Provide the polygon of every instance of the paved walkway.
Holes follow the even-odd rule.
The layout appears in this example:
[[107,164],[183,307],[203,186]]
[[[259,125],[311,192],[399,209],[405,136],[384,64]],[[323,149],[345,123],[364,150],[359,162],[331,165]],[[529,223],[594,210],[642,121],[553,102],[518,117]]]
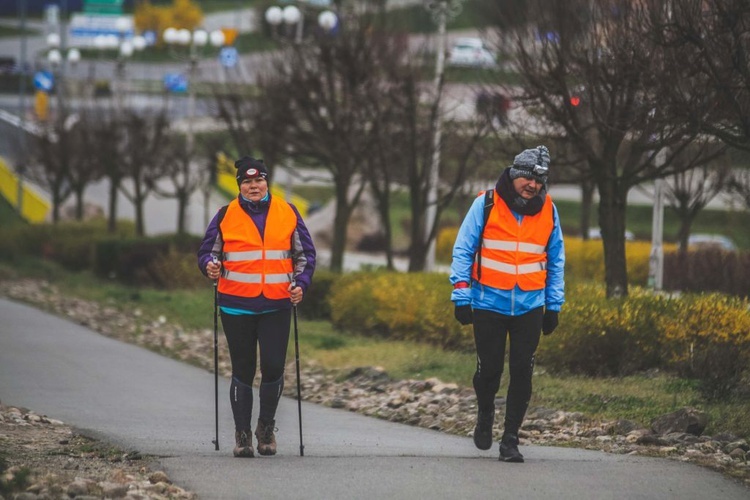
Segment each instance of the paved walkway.
[[279,455],[242,460],[231,457],[232,428],[226,379],[220,380],[220,451],[214,451],[213,375],[205,371],[102,336],[83,327],[14,302],[0,299],[0,399],[10,404],[29,407],[129,449],[161,457],[160,462],[173,481],[207,499],[367,499],[518,498],[537,499],[698,499],[747,500],[748,489],[711,471],[675,461],[562,448],[530,446],[522,448],[528,461],[523,465],[497,462],[496,448],[485,453],[475,449],[470,439],[388,422],[305,403],[303,407],[305,456],[300,458],[296,400],[282,399],[277,418]]

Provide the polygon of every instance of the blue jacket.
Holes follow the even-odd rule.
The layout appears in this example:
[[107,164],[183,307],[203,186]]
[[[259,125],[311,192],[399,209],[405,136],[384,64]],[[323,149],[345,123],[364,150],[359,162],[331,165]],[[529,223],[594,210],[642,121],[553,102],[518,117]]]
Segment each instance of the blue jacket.
[[[451,284],[462,282],[470,283],[471,287],[454,289],[450,297],[456,306],[471,304],[473,309],[484,309],[511,316],[518,316],[542,306],[554,311],[559,311],[564,301],[564,271],[565,257],[563,237],[557,210],[553,205],[554,226],[547,245],[547,275],[545,289],[533,291],[522,291],[517,285],[511,290],[503,290],[480,284],[471,278],[473,265],[484,223],[484,195],[480,195],[475,200],[469,210],[459,230],[453,250],[450,279]],[[513,212],[516,219],[521,222],[524,216]],[[504,203],[503,199],[496,196],[496,203]]]

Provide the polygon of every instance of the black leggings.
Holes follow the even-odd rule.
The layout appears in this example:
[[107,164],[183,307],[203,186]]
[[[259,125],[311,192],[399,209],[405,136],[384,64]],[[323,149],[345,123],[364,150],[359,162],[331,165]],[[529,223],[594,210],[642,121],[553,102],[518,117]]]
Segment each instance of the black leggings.
[[261,383],[270,383],[276,381],[283,375],[289,336],[291,317],[291,310],[286,309],[269,313],[253,315],[232,315],[221,312],[221,318],[222,324],[228,344],[232,367],[232,375],[245,385],[251,386],[255,377],[257,366],[257,350],[259,345],[260,355]]
[[474,309],[473,314],[474,335],[477,354],[477,367],[473,380],[479,410],[483,411],[494,410],[494,399],[499,387],[504,364],[506,338],[510,337],[509,354],[509,365],[510,377],[506,403],[505,422],[505,432],[517,434],[520,428],[528,406],[532,391],[532,380],[535,352],[539,342],[542,326],[543,306],[520,316],[509,316],[486,310]]
[[261,382],[259,396],[260,407],[259,418],[268,423],[274,419],[279,398],[283,389],[283,377],[290,330],[291,310],[286,309],[258,315],[232,315],[221,312],[222,325],[228,344],[232,367],[232,375],[231,398],[237,431],[248,429],[252,411],[252,386],[257,369],[258,345],[260,353]]

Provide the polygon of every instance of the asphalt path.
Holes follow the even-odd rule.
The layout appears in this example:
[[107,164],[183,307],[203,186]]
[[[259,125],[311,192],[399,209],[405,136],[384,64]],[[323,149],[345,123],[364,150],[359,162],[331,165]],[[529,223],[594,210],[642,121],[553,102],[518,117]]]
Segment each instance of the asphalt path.
[[226,380],[220,379],[220,451],[214,451],[214,379],[212,373],[103,336],[86,328],[19,303],[0,299],[0,400],[60,419],[94,437],[103,438],[124,448],[156,456],[173,481],[207,499],[259,498],[316,499],[526,498],[669,499],[748,499],[748,489],[714,472],[677,461],[553,447],[523,446],[526,464],[506,464],[497,461],[497,448],[484,452],[475,449],[471,439],[374,419],[345,411],[303,403],[304,457],[299,457],[299,437],[296,400],[282,398],[277,418],[279,452],[277,456],[237,459],[231,456],[233,433]]

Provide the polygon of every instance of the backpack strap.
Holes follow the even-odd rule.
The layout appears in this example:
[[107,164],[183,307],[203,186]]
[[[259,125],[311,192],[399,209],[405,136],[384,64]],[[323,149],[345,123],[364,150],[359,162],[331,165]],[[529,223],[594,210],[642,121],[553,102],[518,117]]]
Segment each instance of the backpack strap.
[[483,235],[489,216],[494,205],[494,188],[489,190],[485,191],[485,197],[482,229],[480,233],[477,251],[477,276],[478,280],[481,279],[481,250],[483,242]]

